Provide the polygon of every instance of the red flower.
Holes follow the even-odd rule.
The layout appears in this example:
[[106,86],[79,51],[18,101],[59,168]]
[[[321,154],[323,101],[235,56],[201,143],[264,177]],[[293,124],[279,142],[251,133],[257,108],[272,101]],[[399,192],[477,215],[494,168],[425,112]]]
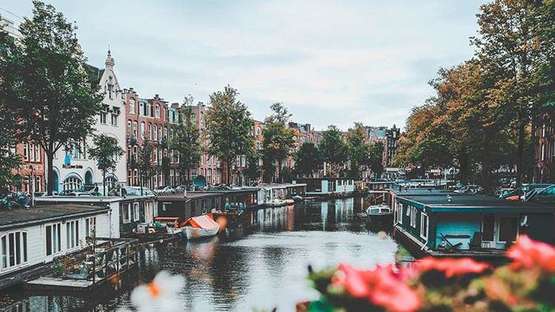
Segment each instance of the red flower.
[[473,273],[477,274],[483,272],[490,267],[488,264],[479,262],[469,258],[462,258],[458,259],[452,258],[439,258],[427,257],[415,263],[416,270],[420,272],[424,272],[432,270],[443,272],[447,278]]
[[407,312],[416,311],[421,305],[420,299],[415,292],[408,286],[404,282],[397,273],[393,272],[393,266],[378,267],[373,270],[358,270],[346,264],[341,264],[337,273],[333,281],[334,285],[343,287],[351,296],[361,299],[367,298],[372,304],[383,307],[388,311],[397,312]]
[[548,272],[555,273],[555,248],[551,245],[533,240],[523,234],[517,241],[507,252],[507,256],[513,260],[512,268],[517,269],[524,268],[531,269],[529,268],[539,267]]

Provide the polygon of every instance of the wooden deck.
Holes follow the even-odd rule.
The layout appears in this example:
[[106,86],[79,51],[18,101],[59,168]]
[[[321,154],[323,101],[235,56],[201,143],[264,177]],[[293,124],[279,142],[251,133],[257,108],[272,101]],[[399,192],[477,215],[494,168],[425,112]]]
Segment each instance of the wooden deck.
[[66,288],[74,290],[86,290],[94,285],[92,280],[85,280],[67,279],[59,278],[48,276],[44,276],[31,281],[26,283],[26,288],[32,289],[37,288],[41,289],[58,288]]

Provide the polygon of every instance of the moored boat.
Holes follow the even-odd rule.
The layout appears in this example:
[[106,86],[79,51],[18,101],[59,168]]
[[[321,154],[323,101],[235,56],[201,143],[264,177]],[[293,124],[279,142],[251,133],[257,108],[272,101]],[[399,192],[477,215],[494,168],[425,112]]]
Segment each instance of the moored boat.
[[181,225],[183,227],[186,239],[189,240],[205,238],[214,236],[218,234],[220,227],[218,223],[214,219],[211,213],[189,218]]
[[392,217],[393,215],[393,211],[387,204],[383,203],[381,204],[375,205],[371,205],[367,208],[366,213],[367,216],[371,218],[384,217]]

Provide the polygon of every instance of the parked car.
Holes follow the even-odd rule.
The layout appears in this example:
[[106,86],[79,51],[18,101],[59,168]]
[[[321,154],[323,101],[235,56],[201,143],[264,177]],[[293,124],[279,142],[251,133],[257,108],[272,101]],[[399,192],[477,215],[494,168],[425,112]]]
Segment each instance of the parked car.
[[170,193],[172,194],[176,193],[176,191],[173,187],[169,186],[164,186],[166,187],[161,187],[154,190],[155,193],[158,194],[166,194]]

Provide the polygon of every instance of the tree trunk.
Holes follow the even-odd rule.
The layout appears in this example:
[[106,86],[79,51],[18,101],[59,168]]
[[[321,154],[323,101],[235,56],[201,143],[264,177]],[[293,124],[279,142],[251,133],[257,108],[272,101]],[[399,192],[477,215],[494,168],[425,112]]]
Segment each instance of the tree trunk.
[[54,154],[55,153],[50,150],[49,151],[45,151],[45,152],[47,156],[47,171],[48,175],[47,180],[47,195],[52,195],[54,187],[54,181],[53,176],[54,178],[53,162]]
[[[518,136],[518,147],[517,151],[518,155],[517,160],[517,177],[516,181],[517,187],[520,187],[522,183],[522,176],[524,171],[524,152],[525,128],[525,124],[526,123],[521,120],[519,121]],[[522,114],[520,113],[518,114],[520,120],[522,118]]]
[[278,160],[278,163],[277,178],[278,183],[282,183],[281,175],[282,165],[282,161],[280,160]]
[[102,175],[103,179],[102,183],[103,187],[103,196],[106,196],[106,188],[105,184],[106,176],[106,170],[102,170]]

